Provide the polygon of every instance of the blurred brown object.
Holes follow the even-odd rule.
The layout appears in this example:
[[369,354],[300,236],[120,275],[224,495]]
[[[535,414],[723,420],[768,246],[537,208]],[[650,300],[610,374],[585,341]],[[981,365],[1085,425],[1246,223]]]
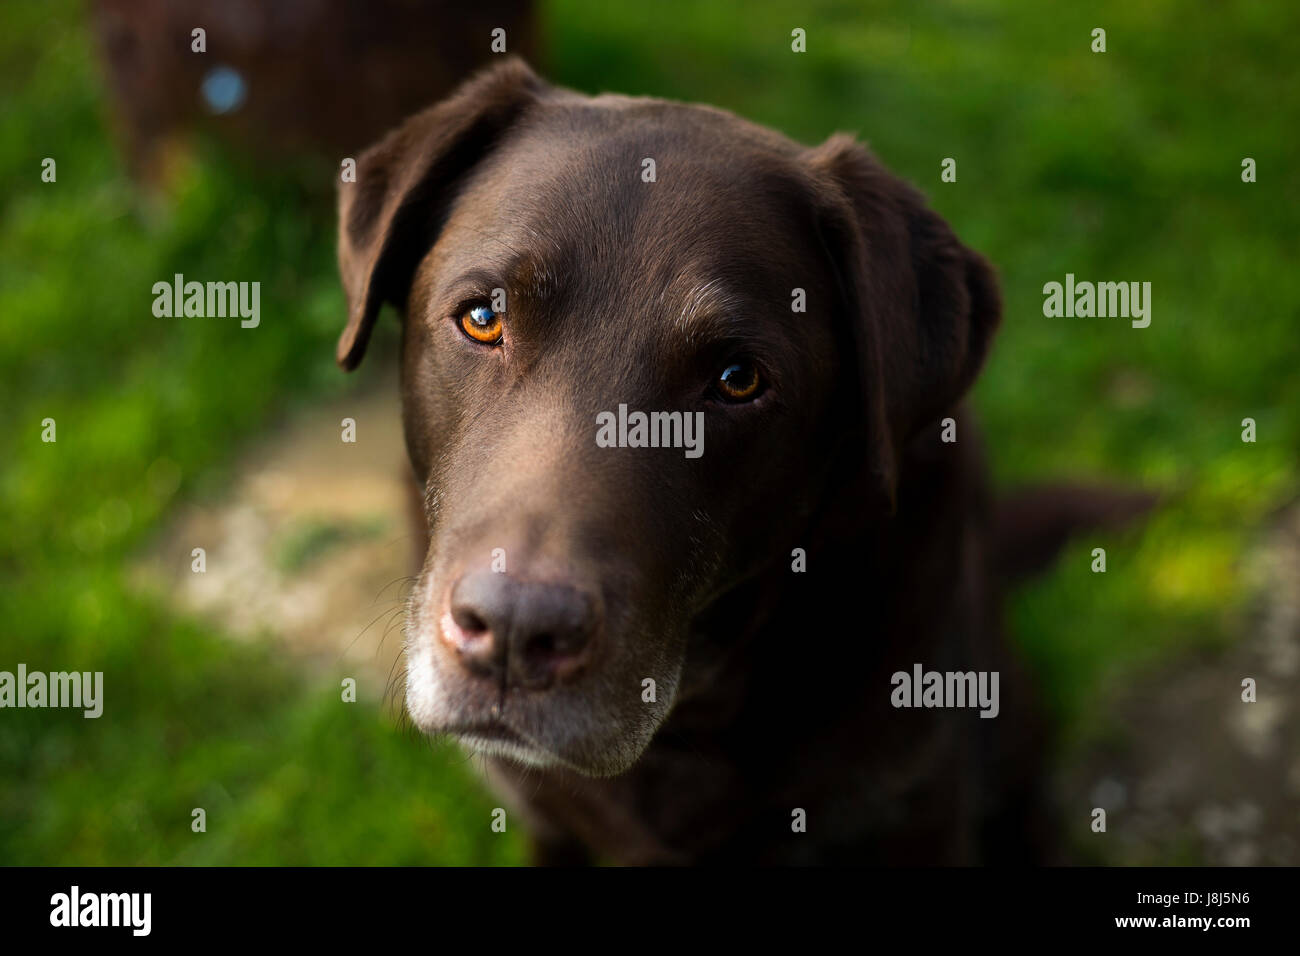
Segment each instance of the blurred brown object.
[[[445,95],[457,83],[492,58],[493,29],[504,28],[508,52],[534,57],[537,35],[532,0],[480,0],[470,3],[442,0],[92,0],[93,24],[106,69],[128,163],[134,175],[151,181],[161,178],[167,152],[196,128],[209,129],[262,157],[312,153],[338,158],[354,154],[411,113]],[[192,52],[192,30],[205,29],[206,52]]]

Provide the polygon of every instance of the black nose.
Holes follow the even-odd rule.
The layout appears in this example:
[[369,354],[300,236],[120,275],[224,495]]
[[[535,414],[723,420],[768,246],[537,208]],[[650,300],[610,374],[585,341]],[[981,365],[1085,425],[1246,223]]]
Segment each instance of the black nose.
[[586,591],[565,584],[518,581],[504,573],[477,570],[458,579],[450,598],[450,616],[461,633],[447,636],[462,663],[473,673],[505,680],[508,685],[539,689],[574,675],[584,664],[597,627],[598,611],[596,599]]

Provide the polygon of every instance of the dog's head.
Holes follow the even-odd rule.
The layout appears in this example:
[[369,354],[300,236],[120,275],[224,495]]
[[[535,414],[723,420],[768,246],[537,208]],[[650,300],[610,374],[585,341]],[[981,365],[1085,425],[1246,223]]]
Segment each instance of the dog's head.
[[[1000,313],[995,283],[984,261],[961,245],[919,196],[845,136],[810,150],[714,108],[612,96],[590,98],[548,86],[515,60],[472,79],[450,98],[411,119],[359,158],[356,182],[341,186],[340,264],[351,313],[337,353],[343,368],[356,367],[384,301],[403,311],[403,418],[410,457],[424,489],[430,544],[411,602],[407,638],[407,709],[418,724],[522,761],[604,775],[634,763],[673,706],[693,624],[719,595],[782,560],[832,491],[889,510],[903,443],[955,403],[977,373]],[[846,486],[840,464],[847,455],[858,483]]]

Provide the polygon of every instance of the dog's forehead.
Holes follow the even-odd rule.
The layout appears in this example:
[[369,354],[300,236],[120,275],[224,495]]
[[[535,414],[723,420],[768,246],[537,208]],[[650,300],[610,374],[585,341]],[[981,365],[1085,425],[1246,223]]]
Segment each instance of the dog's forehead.
[[458,232],[456,245],[467,259],[511,265],[521,283],[543,293],[577,263],[587,270],[606,270],[608,277],[632,273],[657,280],[656,289],[669,285],[700,302],[725,296],[776,272],[781,264],[797,271],[815,256],[807,182],[793,143],[717,110],[612,97],[537,112],[513,131],[468,179],[447,227]]

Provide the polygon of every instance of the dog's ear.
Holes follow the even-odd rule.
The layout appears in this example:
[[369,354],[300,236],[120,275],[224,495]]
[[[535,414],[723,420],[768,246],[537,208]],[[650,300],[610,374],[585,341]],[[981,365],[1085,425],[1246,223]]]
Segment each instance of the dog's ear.
[[413,116],[359,157],[355,182],[340,185],[338,258],[348,306],[348,321],[337,347],[337,360],[344,369],[353,370],[362,358],[377,314],[385,301],[403,307],[415,269],[442,229],[456,185],[468,171],[492,150],[494,142],[549,88],[520,59],[512,58],[467,80],[452,96]]
[[898,460],[905,443],[957,403],[978,375],[1002,313],[996,277],[984,258],[962,245],[944,220],[929,209],[920,193],[887,171],[863,146],[839,134],[805,155],[820,187],[820,232],[837,270],[854,342],[870,457],[877,487],[891,507],[895,499]]

